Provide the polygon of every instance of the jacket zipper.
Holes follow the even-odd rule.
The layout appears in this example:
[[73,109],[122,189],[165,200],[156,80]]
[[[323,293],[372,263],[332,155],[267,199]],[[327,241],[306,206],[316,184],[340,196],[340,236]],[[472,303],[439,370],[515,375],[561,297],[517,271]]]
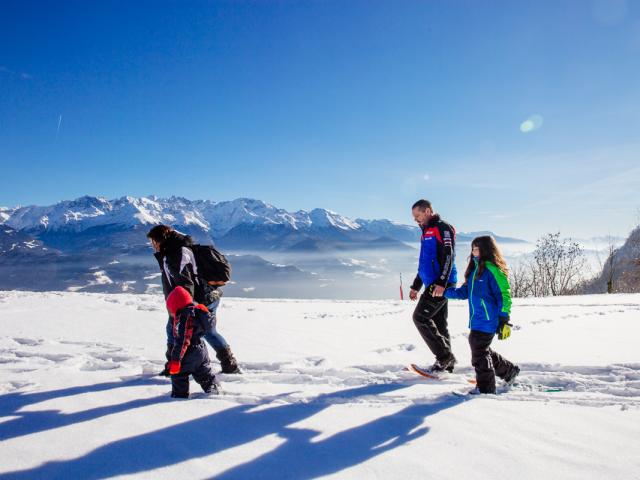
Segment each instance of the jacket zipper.
[[475,314],[475,309],[473,303],[473,291],[475,282],[477,267],[476,265],[476,268],[473,273],[472,280],[471,290],[470,295],[470,302],[472,309],[472,318]]
[[489,320],[489,316],[486,305],[483,299],[481,299],[481,303],[484,308],[485,313],[487,320],[488,322]]

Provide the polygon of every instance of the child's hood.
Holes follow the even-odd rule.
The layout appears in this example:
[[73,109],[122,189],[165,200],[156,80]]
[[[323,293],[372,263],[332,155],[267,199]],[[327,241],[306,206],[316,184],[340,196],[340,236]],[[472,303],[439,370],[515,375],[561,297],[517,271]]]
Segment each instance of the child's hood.
[[193,304],[193,299],[189,292],[184,288],[178,285],[169,295],[166,302],[168,310],[174,315],[180,310],[184,308]]

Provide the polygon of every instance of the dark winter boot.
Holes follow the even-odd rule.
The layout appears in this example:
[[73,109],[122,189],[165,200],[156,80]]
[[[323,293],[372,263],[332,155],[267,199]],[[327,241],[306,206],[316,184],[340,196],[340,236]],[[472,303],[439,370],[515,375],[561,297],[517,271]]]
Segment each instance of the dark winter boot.
[[432,373],[438,373],[446,371],[452,374],[455,364],[457,361],[454,355],[452,354],[444,360],[438,360],[427,370]]
[[227,374],[238,374],[242,373],[232,352],[230,346],[216,352],[216,358],[220,361],[221,367],[221,372]]
[[454,369],[454,367],[457,362],[457,360],[453,354],[452,353],[446,365],[445,369],[448,373],[452,373]]
[[520,369],[519,367],[514,365],[508,372],[504,377],[503,380],[505,381],[506,385],[513,385],[513,383],[515,383],[516,378],[519,374],[520,373]]
[[216,395],[220,394],[219,385],[215,379],[210,380],[212,381],[202,384],[201,386],[204,392],[205,393],[209,395]]

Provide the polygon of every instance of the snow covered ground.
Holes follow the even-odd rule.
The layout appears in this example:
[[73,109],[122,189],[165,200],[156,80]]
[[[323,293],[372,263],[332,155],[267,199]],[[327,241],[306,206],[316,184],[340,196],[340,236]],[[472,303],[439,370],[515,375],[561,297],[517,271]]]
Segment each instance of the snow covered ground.
[[144,367],[162,368],[165,315],[161,297],[152,295],[0,292],[0,478],[141,478],[302,479],[323,477],[344,478],[440,478],[596,479],[611,478],[640,479],[640,295],[591,296],[516,300],[512,316],[517,329],[507,342],[494,342],[495,349],[522,367],[521,384],[492,396],[463,396],[452,394],[470,389],[467,380],[472,374],[467,343],[466,302],[450,303],[450,324],[460,369],[443,381],[429,381],[401,369],[410,362],[429,364],[432,360],[411,321],[412,303],[396,301],[343,301],[223,299],[219,328],[232,345],[246,373],[239,376],[220,376],[225,395],[207,399],[192,381],[192,400],[170,400],[168,379],[140,375]]

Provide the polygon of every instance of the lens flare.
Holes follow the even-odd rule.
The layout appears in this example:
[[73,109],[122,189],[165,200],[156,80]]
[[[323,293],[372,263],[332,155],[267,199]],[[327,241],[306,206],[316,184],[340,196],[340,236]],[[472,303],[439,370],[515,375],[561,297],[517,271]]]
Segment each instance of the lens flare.
[[520,126],[520,131],[523,133],[529,133],[539,129],[543,124],[543,116],[535,114],[531,116],[523,122]]

